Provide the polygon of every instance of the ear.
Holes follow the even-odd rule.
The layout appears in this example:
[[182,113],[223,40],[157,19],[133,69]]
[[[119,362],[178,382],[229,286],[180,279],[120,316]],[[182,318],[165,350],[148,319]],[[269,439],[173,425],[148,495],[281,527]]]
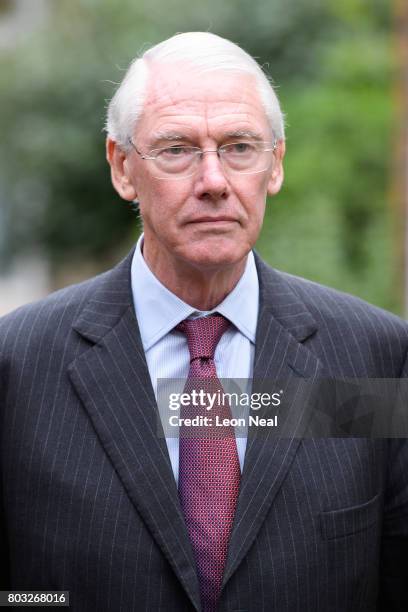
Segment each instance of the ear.
[[267,189],[268,195],[272,196],[277,194],[280,190],[283,183],[284,175],[283,164],[283,160],[285,153],[285,140],[279,140],[276,148],[274,154],[274,161],[272,170],[270,178],[268,184]]
[[106,157],[111,169],[111,180],[115,189],[122,198],[128,201],[134,201],[137,197],[136,190],[133,184],[129,170],[129,162],[126,154],[120,146],[115,141],[108,137],[106,141]]

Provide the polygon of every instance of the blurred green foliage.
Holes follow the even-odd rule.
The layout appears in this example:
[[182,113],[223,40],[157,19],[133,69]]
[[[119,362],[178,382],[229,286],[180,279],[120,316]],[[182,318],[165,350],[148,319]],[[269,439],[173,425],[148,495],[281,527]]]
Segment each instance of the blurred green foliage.
[[392,57],[390,7],[387,0],[342,0],[259,0],[253,4],[243,0],[211,0],[199,6],[183,0],[121,0],[120,6],[113,0],[63,0],[50,4],[51,15],[41,32],[31,35],[24,45],[0,54],[1,113],[0,182],[4,236],[0,236],[3,252],[9,255],[40,243],[55,265],[80,257],[97,260],[125,250],[139,232],[135,214],[113,191],[104,157],[103,121],[106,103],[131,59],[145,48],[179,31],[209,30],[236,41],[263,63],[274,79],[287,119],[286,181],[282,192],[268,203],[264,228],[257,248],[272,265],[351,292],[391,310],[400,311],[399,288],[395,286],[389,204],[390,160],[392,120]]

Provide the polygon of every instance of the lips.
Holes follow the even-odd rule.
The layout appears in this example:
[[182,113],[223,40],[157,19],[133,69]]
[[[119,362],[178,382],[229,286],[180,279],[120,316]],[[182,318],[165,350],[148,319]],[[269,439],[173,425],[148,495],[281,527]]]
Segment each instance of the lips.
[[193,223],[208,223],[229,222],[236,222],[237,220],[233,218],[225,216],[219,216],[215,217],[209,216],[204,216],[196,219],[191,220],[190,222]]

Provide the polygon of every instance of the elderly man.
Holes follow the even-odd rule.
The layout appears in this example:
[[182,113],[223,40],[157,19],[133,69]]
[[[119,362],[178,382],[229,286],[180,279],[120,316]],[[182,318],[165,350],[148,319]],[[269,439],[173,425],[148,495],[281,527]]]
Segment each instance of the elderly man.
[[[158,379],[184,379],[188,390],[194,380],[242,379],[395,378],[407,376],[408,326],[401,320],[354,298],[269,268],[252,250],[262,226],[267,195],[277,195],[283,182],[284,132],[282,115],[276,95],[258,64],[235,44],[208,33],[180,34],[152,48],[133,63],[109,105],[107,151],[113,185],[123,200],[138,201],[144,232],[131,254],[113,270],[11,313],[0,322],[1,370],[1,459],[0,502],[1,586],[9,590],[70,591],[70,605],[74,611],[157,610],[341,612],[408,609],[406,571],[408,547],[408,449],[404,440],[386,440],[284,437],[249,427],[241,437],[227,424],[227,436],[181,436],[164,435],[157,405]],[[305,408],[300,402],[286,409],[300,422]],[[223,415],[232,415],[228,404]]]

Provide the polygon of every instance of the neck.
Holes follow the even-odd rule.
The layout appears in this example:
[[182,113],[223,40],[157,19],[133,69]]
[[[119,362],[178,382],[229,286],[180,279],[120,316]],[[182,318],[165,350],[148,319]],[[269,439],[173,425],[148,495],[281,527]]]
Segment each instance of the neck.
[[185,262],[179,262],[175,263],[171,261],[162,262],[152,257],[148,249],[143,248],[143,256],[151,271],[166,288],[186,303],[199,310],[209,311],[222,302],[225,298],[234,288],[244,272],[247,259],[247,255],[238,262],[221,267],[204,269]]

